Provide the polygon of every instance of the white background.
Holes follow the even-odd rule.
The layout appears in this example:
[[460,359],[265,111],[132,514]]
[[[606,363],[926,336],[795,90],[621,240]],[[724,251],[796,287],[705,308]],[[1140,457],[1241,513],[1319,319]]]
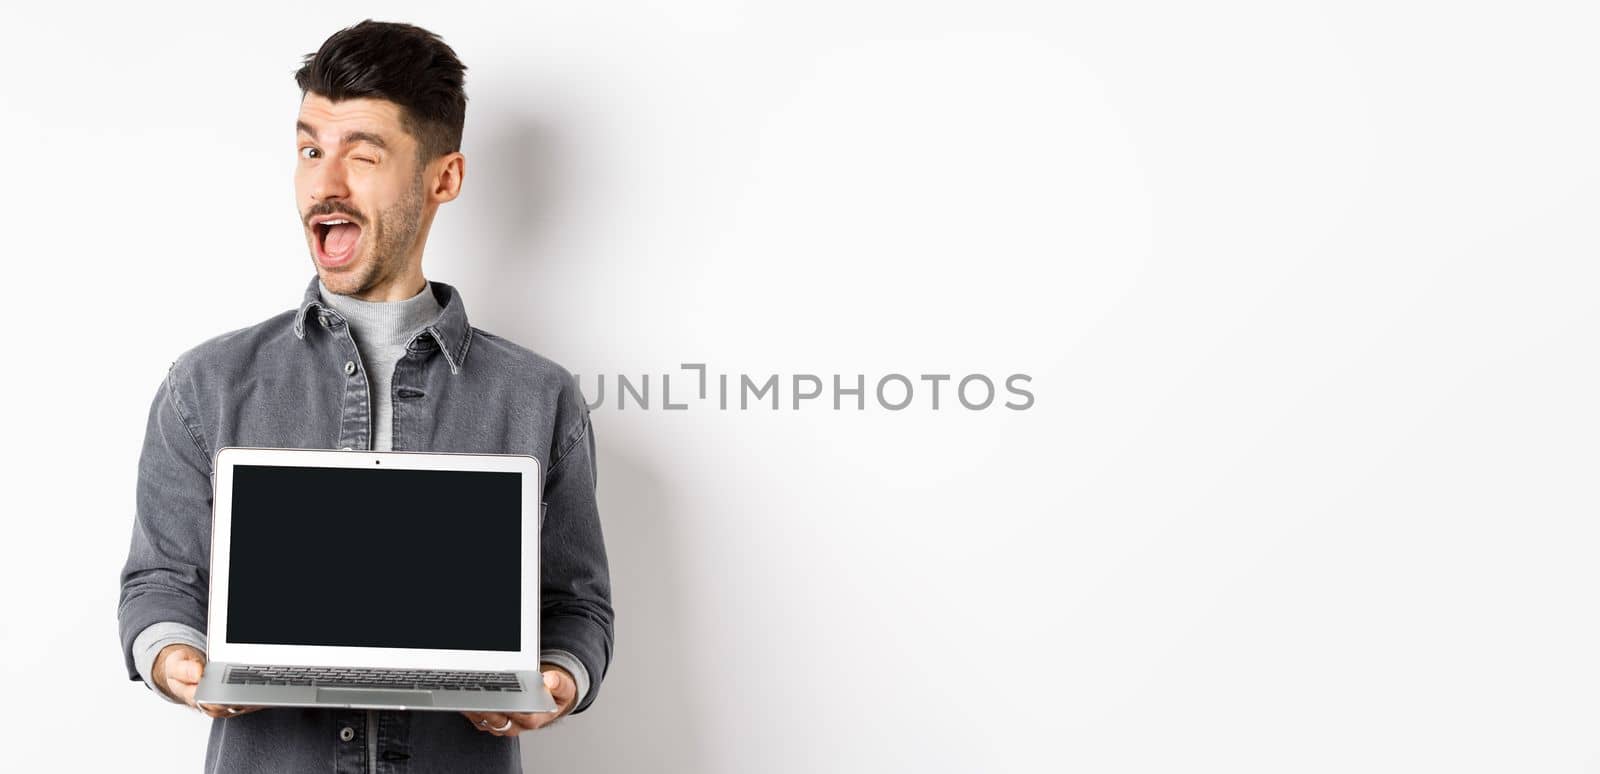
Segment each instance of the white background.
[[582,375],[661,373],[695,361],[727,374],[1032,374],[1033,409],[833,410],[827,400],[796,410],[595,410],[601,507],[617,610],[615,659],[591,711],[522,739],[530,772],[1600,772],[1600,593],[1596,328],[1597,20],[1586,3],[1261,2],[1172,3],[678,2],[278,4],[256,10],[37,3],[0,12],[5,181],[4,538],[0,542],[0,727],[7,770],[197,770],[209,722],[128,682],[116,649],[117,580],[132,525],[135,468],[150,399],[171,359],[200,340],[292,308],[314,269],[292,208],[294,68],[333,31],[371,15],[438,31],[469,66],[465,193],[440,212],[423,271],[460,288],[473,324],[527,345]]

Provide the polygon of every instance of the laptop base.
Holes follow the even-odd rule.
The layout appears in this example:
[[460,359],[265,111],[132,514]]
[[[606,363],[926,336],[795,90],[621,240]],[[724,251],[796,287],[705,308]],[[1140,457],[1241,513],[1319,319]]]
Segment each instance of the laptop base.
[[207,665],[196,693],[196,704],[223,706],[301,707],[490,712],[556,712],[558,706],[539,672],[521,671],[515,673],[526,690],[493,692],[454,690],[430,690],[281,685],[250,685],[230,684],[223,680],[231,664],[214,662]]

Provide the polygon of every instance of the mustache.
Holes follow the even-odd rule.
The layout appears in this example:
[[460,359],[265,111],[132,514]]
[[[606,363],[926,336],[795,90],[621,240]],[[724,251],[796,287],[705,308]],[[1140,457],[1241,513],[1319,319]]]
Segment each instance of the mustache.
[[359,225],[365,225],[365,218],[358,213],[341,205],[332,204],[330,205],[318,205],[307,211],[303,217],[303,222],[308,226],[311,219],[318,216],[336,214],[345,216]]

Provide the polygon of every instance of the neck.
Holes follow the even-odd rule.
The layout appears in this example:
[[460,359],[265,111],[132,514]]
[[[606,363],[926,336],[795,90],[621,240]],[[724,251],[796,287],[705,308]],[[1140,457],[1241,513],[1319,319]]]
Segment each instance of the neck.
[[[419,271],[412,271],[371,288],[364,292],[346,296],[368,302],[390,302],[401,301],[416,297],[426,286],[426,280]],[[328,288],[324,283],[323,287],[326,293]]]
[[387,301],[377,301],[333,293],[319,279],[319,291],[324,302],[339,312],[349,323],[358,343],[382,346],[401,342],[436,319],[442,310],[425,281],[410,296]]

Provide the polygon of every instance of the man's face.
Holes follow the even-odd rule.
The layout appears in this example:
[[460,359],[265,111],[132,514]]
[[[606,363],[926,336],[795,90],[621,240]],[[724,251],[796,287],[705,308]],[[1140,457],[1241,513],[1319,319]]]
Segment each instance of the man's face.
[[[418,235],[424,215],[423,168],[416,163],[416,140],[402,128],[399,106],[386,100],[361,98],[334,102],[310,92],[303,99],[297,123],[296,202],[315,267],[327,289],[339,294],[360,296],[403,274],[414,257],[420,259]],[[346,225],[321,225],[329,219],[349,221]]]

